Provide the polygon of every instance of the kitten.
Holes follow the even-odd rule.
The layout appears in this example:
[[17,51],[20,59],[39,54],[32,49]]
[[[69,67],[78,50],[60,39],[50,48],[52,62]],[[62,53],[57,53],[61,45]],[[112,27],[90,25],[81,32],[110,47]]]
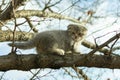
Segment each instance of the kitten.
[[60,55],[65,55],[65,53],[70,52],[74,52],[72,51],[73,49],[75,53],[76,51],[76,50],[78,46],[78,45],[75,44],[81,43],[85,36],[87,32],[87,29],[84,27],[80,25],[72,24],[71,24],[69,25],[68,26],[67,30],[55,30],[42,32],[37,34],[35,37],[28,41],[20,43],[21,42],[17,42],[13,45],[12,43],[7,44],[10,46],[14,46],[20,49],[30,49],[36,47],[36,50],[38,54],[45,53],[52,53]]

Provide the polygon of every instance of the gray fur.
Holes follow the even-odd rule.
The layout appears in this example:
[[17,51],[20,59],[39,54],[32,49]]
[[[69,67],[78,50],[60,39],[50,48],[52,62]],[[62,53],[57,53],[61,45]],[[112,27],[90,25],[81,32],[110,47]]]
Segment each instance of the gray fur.
[[[78,30],[82,32],[80,33],[84,35],[80,35],[78,40],[75,39],[74,41],[74,37],[71,37],[75,35],[71,33],[73,33],[72,30],[74,31],[73,28],[77,28],[73,26],[77,26],[75,25],[69,25],[68,28],[68,30],[57,30],[47,31],[39,33],[32,39],[28,41],[20,43],[21,42],[17,42],[13,45],[12,44],[12,43],[7,44],[10,45],[8,46],[14,46],[20,49],[30,49],[36,47],[36,50],[38,54],[43,53],[54,53],[59,55],[63,55],[68,52],[71,52],[72,48],[72,46],[76,43],[82,43],[80,42],[84,39],[83,38],[86,34],[87,29],[86,28],[81,26],[78,26],[76,27],[80,29],[76,29],[78,32]],[[77,50],[75,50],[77,46],[75,46],[74,49],[75,52]],[[83,28],[86,30],[81,30]]]

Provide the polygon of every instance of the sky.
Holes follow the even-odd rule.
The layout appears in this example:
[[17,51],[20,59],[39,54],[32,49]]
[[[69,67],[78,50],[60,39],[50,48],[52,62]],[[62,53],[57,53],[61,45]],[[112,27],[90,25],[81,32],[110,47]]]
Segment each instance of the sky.
[[[90,24],[87,25],[88,31],[89,29],[86,39],[87,39],[94,43],[94,39],[100,36],[101,36],[105,35],[105,36],[97,39],[98,44],[102,44],[103,41],[108,40],[108,39],[116,34],[116,32],[120,33],[120,21],[119,17],[116,16],[115,13],[119,12],[119,5],[120,7],[118,0],[101,0],[102,3],[102,1],[105,2],[99,5],[95,8],[93,8],[93,10],[95,9],[96,11],[95,16],[100,16],[98,15],[107,16],[104,18],[102,18],[94,20],[92,25]],[[120,79],[120,70],[118,69],[110,69],[92,68],[86,68],[81,67],[86,74],[93,80],[107,80],[108,78],[112,78],[110,79],[115,80]],[[57,79],[58,80],[62,79],[69,80],[77,80],[79,79],[74,79],[65,73],[63,69],[56,70],[52,70],[52,72],[51,74],[47,74],[51,71],[50,69],[41,69],[40,75],[39,76],[45,75],[46,73],[47,75],[47,77],[41,77],[41,80],[53,80],[55,76]],[[37,26],[37,30],[38,29],[41,31],[56,29],[63,29],[65,30],[67,25],[71,22],[63,20],[60,21],[54,20],[51,22],[47,21],[43,23],[41,23],[41,27]],[[12,71],[7,71],[4,75],[3,79],[8,80],[26,80],[32,76],[32,73],[30,71],[24,72],[26,71],[10,70]],[[77,17],[77,15],[70,14],[66,12],[73,10],[72,11],[77,14],[78,13],[77,11],[74,11],[74,9],[78,9],[77,7],[71,8],[65,11],[64,10],[68,8],[71,4],[70,4],[69,0],[63,0],[61,4],[57,6],[60,6],[60,10],[62,9],[63,11],[59,11],[59,9],[57,8],[52,8],[55,10],[62,13],[63,14],[65,13],[67,15]],[[0,55],[6,55],[10,52],[11,48],[6,44],[10,42],[1,42],[0,45]],[[27,9],[31,9],[31,4],[33,9],[37,9],[41,10],[37,4],[38,3],[34,3],[34,0],[31,1],[33,2],[31,2],[24,7],[19,8],[19,10],[24,8]],[[96,0],[88,0],[89,2],[90,3],[86,3],[86,1],[84,1],[80,4],[81,8],[83,6],[87,6],[87,4],[91,4]],[[19,50],[19,52],[26,53],[35,53],[35,49],[30,49],[32,50]],[[25,25],[20,27],[20,28],[25,31],[29,27],[24,27],[28,24],[23,24]],[[81,50],[88,52],[90,50],[84,49]],[[8,26],[10,26],[13,24],[8,23]],[[82,15],[82,13],[79,13],[78,15]],[[34,72],[36,72],[36,70],[31,70]],[[35,25],[38,25],[36,24],[38,23],[34,22]],[[2,76],[2,74],[4,72],[0,72]],[[118,22],[114,23],[112,23],[116,21]],[[59,23],[64,23],[62,24],[57,24]],[[34,7],[32,4],[35,4]],[[92,5],[95,6],[95,5],[96,4]],[[43,5],[40,6],[43,7]],[[35,18],[34,16],[33,19]],[[73,74],[75,75],[74,72]],[[91,7],[90,9],[92,9]],[[5,27],[4,29],[6,29]],[[106,35],[104,34],[108,34]],[[20,20],[21,22],[21,19]],[[23,22],[23,19],[22,20]]]

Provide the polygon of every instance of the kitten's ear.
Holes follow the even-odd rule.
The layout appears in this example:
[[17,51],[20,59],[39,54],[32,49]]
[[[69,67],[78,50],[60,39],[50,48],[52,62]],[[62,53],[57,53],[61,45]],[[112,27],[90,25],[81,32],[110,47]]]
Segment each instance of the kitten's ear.
[[67,30],[69,31],[73,29],[74,25],[71,24],[67,26]]

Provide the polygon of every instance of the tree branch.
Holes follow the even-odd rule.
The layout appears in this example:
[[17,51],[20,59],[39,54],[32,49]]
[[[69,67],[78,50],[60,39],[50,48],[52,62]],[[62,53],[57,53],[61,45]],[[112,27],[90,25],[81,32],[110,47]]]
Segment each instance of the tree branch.
[[[43,17],[50,18],[63,19],[71,21],[76,23],[80,24],[82,23],[78,20],[74,18],[68,16],[62,15],[58,13],[52,12],[46,12],[38,10],[19,10],[18,12],[17,10],[15,14],[16,18],[22,18],[34,16]],[[5,20],[9,20],[13,18],[13,16],[9,16],[9,14],[7,19],[5,17],[4,22]],[[4,26],[2,25],[4,24],[0,23],[0,26]],[[2,22],[1,16],[0,17],[0,18]],[[4,16],[4,15],[3,14],[3,16]]]
[[[2,12],[0,16],[0,21],[1,21],[5,23],[5,21],[6,23],[8,19],[9,21],[12,17],[13,19],[13,10],[12,1],[7,5],[9,6],[5,8]],[[14,9],[16,9],[20,6],[24,4],[22,3],[26,1],[27,0],[14,0]],[[0,27],[4,25],[0,22]]]
[[[16,31],[15,40],[16,41],[25,41],[33,37],[35,35],[32,33],[24,32]],[[13,39],[13,35],[12,31],[8,30],[4,31],[0,30],[0,42],[7,41],[12,41]]]
[[72,55],[74,54],[69,55],[61,56],[49,54],[45,55],[45,54],[38,55],[32,54],[28,54],[30,55],[14,55],[0,56],[0,71],[4,71],[16,69],[19,70],[24,70],[26,71],[32,69],[43,68],[47,68],[58,69],[62,67],[72,67],[74,64],[77,68],[77,66],[82,67],[84,66],[89,67],[93,67],[106,68],[115,69],[113,68],[120,69],[120,56],[113,56],[93,55],[92,57],[86,54],[76,54]]
[[[102,48],[106,46],[110,43],[116,39],[118,39],[120,34],[120,33],[117,34],[111,38],[107,41],[97,47],[88,54],[92,55],[97,51]],[[109,55],[112,53],[105,53]]]
[[[14,12],[13,11],[12,1],[7,5],[9,6],[5,8],[2,12],[0,16],[0,19],[1,21],[9,19],[12,17],[14,17],[10,15]],[[26,1],[27,0],[14,0],[14,9],[16,9],[20,6],[24,4],[22,3]]]
[[80,23],[80,21],[74,18],[72,18],[68,16],[62,15],[58,13],[52,12],[46,12],[38,10],[20,10],[16,12],[16,17],[20,18],[23,17],[21,18],[26,17],[35,16],[42,17],[53,18],[60,19],[64,19],[72,21],[78,23]]
[[[86,40],[85,39],[82,43],[82,45],[83,45],[88,48],[92,49],[96,49],[96,45]],[[105,48],[102,48],[97,50],[101,52],[103,53],[104,53],[104,54],[109,52],[109,50]]]
[[25,18],[30,27],[33,31],[33,32],[38,33],[38,31],[33,25],[28,17]]

